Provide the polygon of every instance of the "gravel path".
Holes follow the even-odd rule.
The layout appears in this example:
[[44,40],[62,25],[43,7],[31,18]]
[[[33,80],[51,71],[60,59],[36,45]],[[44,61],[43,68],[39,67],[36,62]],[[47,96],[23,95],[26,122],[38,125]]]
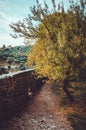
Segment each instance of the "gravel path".
[[6,123],[3,123],[2,129],[1,127],[0,130],[73,130],[66,118],[60,109],[59,102],[59,98],[55,96],[52,92],[50,85],[44,84],[44,86],[43,86],[41,91],[30,101],[25,109],[22,113],[17,113],[11,120]]

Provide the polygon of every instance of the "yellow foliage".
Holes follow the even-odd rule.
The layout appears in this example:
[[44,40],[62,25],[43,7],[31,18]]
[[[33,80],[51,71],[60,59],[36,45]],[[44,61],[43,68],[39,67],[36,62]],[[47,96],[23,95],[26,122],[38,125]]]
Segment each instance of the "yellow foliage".
[[[86,38],[80,33],[79,28],[77,22],[77,18],[75,14],[72,13],[74,12],[68,12],[68,14],[62,13],[55,13],[51,15],[49,15],[44,18],[39,26],[38,31],[40,34],[31,52],[28,57],[28,66],[35,65],[36,71],[39,75],[46,76],[50,79],[56,80],[57,79],[63,80],[67,78],[71,78],[78,77],[79,72],[79,68],[82,67],[82,63],[83,63],[80,58],[82,58],[86,53],[85,54],[86,46]],[[86,63],[86,61],[84,65],[85,67]]]

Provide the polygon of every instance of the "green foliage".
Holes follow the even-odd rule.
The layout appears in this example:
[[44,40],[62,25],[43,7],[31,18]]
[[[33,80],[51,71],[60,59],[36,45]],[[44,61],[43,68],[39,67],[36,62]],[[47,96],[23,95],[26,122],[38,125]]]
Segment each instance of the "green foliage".
[[24,62],[24,65],[27,60],[27,56],[23,54],[24,55],[20,54],[22,55],[19,54],[15,56],[15,61],[13,61],[17,64],[21,64],[19,63]]
[[[30,40],[35,39],[36,41],[34,46],[28,58],[28,65],[30,66],[35,65],[36,71],[39,75],[43,76],[47,76],[50,79],[56,80],[57,79],[64,81],[65,79],[70,80],[74,79],[78,79],[80,74],[80,71],[86,67],[86,60],[85,62],[86,56],[86,14],[85,16],[86,11],[85,6],[86,8],[86,2],[83,0],[76,3],[76,4],[71,1],[70,0],[70,5],[68,10],[66,11],[63,3],[59,5],[59,7],[56,11],[56,5],[54,0],[52,0],[53,9],[50,11],[47,4],[45,2],[43,8],[41,5],[37,0],[37,5],[32,7],[31,9],[31,13],[32,13],[29,17],[22,22],[14,23],[10,25],[13,30],[23,37],[24,37],[30,41]],[[32,23],[37,20],[38,25]]]
[[10,56],[7,60],[8,64],[12,64],[14,61],[15,60],[11,57]]
[[0,67],[0,75],[3,74],[7,74],[8,72],[8,70],[6,68]]
[[3,64],[6,65],[12,65],[21,66],[22,63],[24,67],[25,66],[27,59],[27,55],[30,51],[32,47],[33,46],[18,46],[14,47],[8,46],[9,47],[4,47],[0,48],[0,65],[3,66]]
[[19,67],[20,70],[25,70],[26,68],[24,64],[22,62]]

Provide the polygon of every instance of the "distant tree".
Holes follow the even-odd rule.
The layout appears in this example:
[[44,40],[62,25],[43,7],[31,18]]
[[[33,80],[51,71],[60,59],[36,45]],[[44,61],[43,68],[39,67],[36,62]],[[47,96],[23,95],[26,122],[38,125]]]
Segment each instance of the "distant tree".
[[14,61],[14,59],[9,57],[8,60],[8,64],[11,65]]
[[20,62],[19,69],[21,70],[25,70],[26,68],[23,62],[21,64]]
[[2,48],[5,49],[6,47],[4,43]]
[[3,67],[0,67],[0,75],[4,74],[8,74],[9,73],[7,69]]
[[[52,2],[53,7],[51,11],[50,11],[48,6],[44,1],[44,6],[40,6],[42,5],[37,1],[37,5],[32,7],[31,8],[31,15],[27,15],[30,16],[22,22],[20,21],[17,23],[13,23],[10,25],[13,30],[17,33],[16,37],[20,36],[25,38],[29,40],[28,41],[32,40],[32,39],[36,41],[31,53],[29,54],[28,61],[29,66],[35,65],[36,70],[35,70],[38,74],[42,76],[46,76],[51,80],[57,80],[57,79],[63,82],[64,82],[64,84],[63,88],[69,98],[73,101],[73,97],[72,96],[69,92],[67,88],[69,85],[69,81],[75,79],[75,80],[79,79],[80,71],[81,69],[86,67],[86,17],[86,8],[85,10],[86,5],[86,1],[84,0],[78,0],[80,1],[75,4],[72,0],[70,0],[70,5],[68,10],[66,11],[63,3],[58,5],[58,10],[57,8],[55,0],[51,0]],[[38,26],[37,24],[33,24],[35,20],[35,23],[37,20]]]

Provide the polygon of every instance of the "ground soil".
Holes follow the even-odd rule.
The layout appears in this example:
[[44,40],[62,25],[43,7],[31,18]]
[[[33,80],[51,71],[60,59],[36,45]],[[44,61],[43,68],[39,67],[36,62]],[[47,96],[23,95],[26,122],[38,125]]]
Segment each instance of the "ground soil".
[[73,129],[70,124],[71,123],[67,121],[67,117],[65,116],[63,112],[60,108],[60,98],[54,94],[52,90],[50,85],[48,84],[44,84],[40,91],[29,101],[27,107],[23,109],[25,110],[22,112],[17,113],[10,121],[6,122],[3,123],[2,128],[0,128],[0,130],[73,130]]

